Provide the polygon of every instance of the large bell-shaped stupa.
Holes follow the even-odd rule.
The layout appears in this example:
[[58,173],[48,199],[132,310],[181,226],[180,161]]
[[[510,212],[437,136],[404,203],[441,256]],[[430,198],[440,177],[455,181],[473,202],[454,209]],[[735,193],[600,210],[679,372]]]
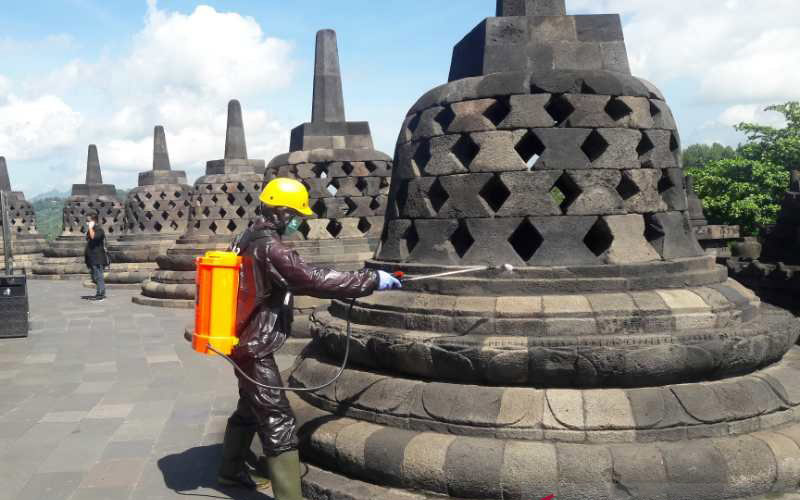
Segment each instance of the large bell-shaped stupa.
[[[21,269],[26,273],[30,273],[34,264],[41,258],[43,252],[47,247],[47,243],[43,236],[36,229],[36,218],[33,207],[26,199],[24,193],[12,190],[6,159],[0,155],[0,190],[8,194],[10,232],[12,241],[12,251],[15,268]],[[0,245],[3,241],[2,230],[0,232]],[[2,220],[0,220],[0,229],[2,229]]]
[[128,192],[125,202],[125,230],[118,240],[107,246],[113,263],[106,277],[106,285],[138,287],[157,268],[156,258],[165,253],[186,230],[191,206],[192,187],[188,185],[185,171],[171,170],[165,132],[163,126],[155,126],[154,133],[152,169],[139,173],[137,186]]
[[98,223],[103,229],[109,243],[115,240],[124,230],[124,209],[113,184],[104,184],[96,144],[88,147],[85,183],[73,185],[70,197],[66,200],[63,211],[63,229],[61,235],[52,242],[44,252],[44,258],[34,265],[33,270],[34,277],[42,279],[88,278],[89,271],[86,265],[84,255],[86,244],[87,216],[93,213],[98,216]]
[[651,84],[630,74],[620,18],[616,15],[567,16],[564,0],[499,0],[497,16],[484,20],[454,48],[449,82],[426,93],[408,112],[397,146],[385,230],[372,267],[416,276],[488,265],[486,270],[407,283],[403,290],[358,299],[348,316],[348,303],[337,301],[311,324],[317,355],[301,362],[289,380],[300,386],[314,386],[333,378],[344,352],[348,318],[352,320],[351,365],[332,387],[292,399],[301,421],[304,456],[312,464],[304,482],[309,499],[436,498],[528,500],[554,495],[558,500],[615,499],[734,499],[795,490],[800,479],[800,426],[795,417],[800,400],[800,352],[794,347],[799,324],[785,311],[761,315],[760,301],[701,250],[688,220],[678,131],[663,95]]
[[[290,177],[298,179],[307,186],[314,215],[303,223],[299,232],[286,241],[307,261],[320,266],[330,266],[340,270],[360,269],[365,261],[373,255],[382,231],[389,189],[392,161],[385,153],[375,150],[368,122],[350,122],[346,120],[336,33],[332,30],[321,30],[316,35],[312,115],[312,120],[293,129],[291,135],[290,152],[277,156],[266,166],[265,183],[276,177]],[[293,331],[295,336],[308,336],[306,318],[313,309],[329,302],[309,297],[295,297],[296,321]]]
[[224,159],[207,161],[205,174],[194,183],[191,205],[186,230],[166,253],[155,258],[159,267],[142,284],[142,295],[133,297],[133,303],[144,305],[179,308],[191,308],[195,306],[196,270],[195,259],[208,251],[226,250],[236,234],[241,232],[251,225],[260,202],[258,198],[261,190],[265,164],[264,160],[248,158],[241,106],[237,99],[228,102]]

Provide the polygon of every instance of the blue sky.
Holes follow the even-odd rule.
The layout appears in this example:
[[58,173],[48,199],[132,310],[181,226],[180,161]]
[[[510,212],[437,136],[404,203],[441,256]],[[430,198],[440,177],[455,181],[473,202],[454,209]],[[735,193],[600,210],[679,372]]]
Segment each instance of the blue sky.
[[[452,46],[484,17],[493,15],[495,0],[307,0],[299,3],[280,0],[233,0],[200,2],[184,0],[129,0],[110,2],[96,0],[0,1],[4,14],[0,19],[0,155],[6,155],[15,189],[24,189],[29,197],[54,188],[62,190],[82,178],[87,144],[97,143],[106,180],[126,189],[136,182],[136,172],[149,169],[153,125],[165,124],[173,167],[187,170],[192,181],[202,173],[205,161],[222,157],[226,100],[239,97],[243,105],[250,156],[268,160],[288,149],[288,130],[309,119],[314,35],[319,28],[337,30],[348,120],[370,120],[376,147],[390,154],[405,112],[423,92],[446,81]],[[684,144],[717,141],[734,144],[740,139],[730,125],[745,119],[780,124],[759,110],[768,104],[800,98],[800,20],[793,0],[716,0],[712,2],[640,0],[566,0],[570,13],[621,12],[634,74],[650,79],[664,91],[681,127]]]

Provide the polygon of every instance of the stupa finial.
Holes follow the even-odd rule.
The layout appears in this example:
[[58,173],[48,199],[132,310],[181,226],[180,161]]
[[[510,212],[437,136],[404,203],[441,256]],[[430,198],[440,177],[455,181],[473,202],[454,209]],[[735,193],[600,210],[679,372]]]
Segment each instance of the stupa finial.
[[153,157],[153,171],[170,171],[171,169],[167,146],[164,128],[163,126],[159,125],[154,128]]
[[345,122],[345,116],[342,85],[336,34],[334,30],[327,29],[318,31],[316,41],[312,115],[312,122]]
[[243,123],[241,106],[238,100],[233,100],[229,101],[228,108],[226,138],[224,159],[228,160],[235,159],[247,159],[247,151]]
[[88,152],[85,185],[99,185],[103,184],[102,175],[100,167],[97,146],[91,143],[88,148]]
[[566,15],[566,11],[565,0],[497,0],[497,17],[524,16],[562,16]]
[[6,161],[4,157],[0,156],[0,191],[11,191],[10,179],[8,173]]

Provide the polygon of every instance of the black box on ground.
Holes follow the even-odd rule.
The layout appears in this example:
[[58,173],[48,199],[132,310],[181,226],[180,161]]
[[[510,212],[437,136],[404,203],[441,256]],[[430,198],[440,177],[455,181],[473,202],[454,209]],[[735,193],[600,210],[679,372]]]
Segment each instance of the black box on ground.
[[0,274],[0,338],[4,338],[27,337],[29,325],[29,306],[27,290],[27,277],[23,275],[16,275],[10,276],[6,274]]

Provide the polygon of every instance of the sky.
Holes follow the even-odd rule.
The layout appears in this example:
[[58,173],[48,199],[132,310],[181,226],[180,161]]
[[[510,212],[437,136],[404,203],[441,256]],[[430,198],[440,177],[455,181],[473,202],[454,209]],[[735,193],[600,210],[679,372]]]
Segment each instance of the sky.
[[[452,46],[485,17],[494,15],[495,0],[207,0],[202,2],[186,0],[0,0],[0,156],[6,156],[14,190],[24,190],[29,198],[52,189],[63,191],[84,178],[87,144],[97,144],[105,182],[127,189],[136,185],[137,173],[152,168],[152,127],[164,125],[173,169],[186,170],[192,182],[203,173],[206,161],[223,157],[226,103],[234,97],[242,102],[249,157],[267,160],[288,150],[290,128],[310,120],[315,32],[327,27],[337,30],[347,119],[370,122],[376,148],[390,154],[407,110],[424,92],[447,81]],[[800,11],[792,0],[566,0],[569,14],[621,13],[633,73],[654,82],[663,91],[677,119],[684,144],[720,142],[734,146],[743,139],[731,126],[746,120],[781,126],[780,116],[762,111],[767,105],[800,99]]]

